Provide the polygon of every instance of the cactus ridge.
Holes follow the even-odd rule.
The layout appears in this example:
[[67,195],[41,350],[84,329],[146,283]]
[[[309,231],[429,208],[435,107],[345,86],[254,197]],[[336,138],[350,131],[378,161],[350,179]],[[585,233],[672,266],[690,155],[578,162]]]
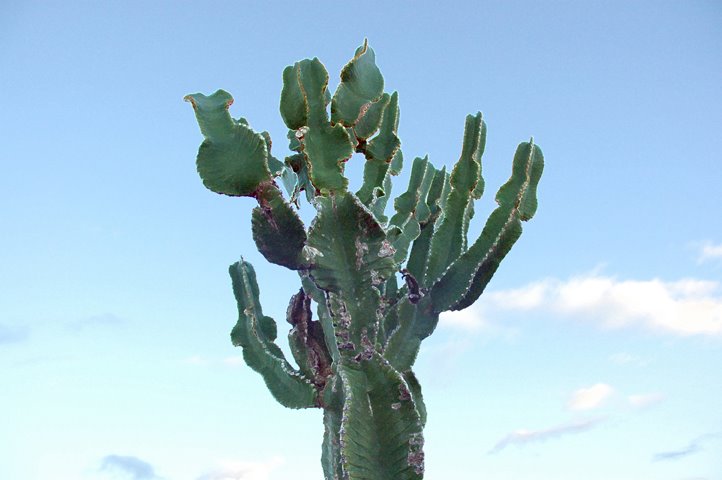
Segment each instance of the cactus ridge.
[[[230,336],[234,345],[242,347],[245,363],[260,374],[274,398],[286,408],[322,408],[324,428],[321,462],[326,480],[420,480],[424,474],[423,430],[427,416],[421,386],[412,369],[424,339],[434,332],[441,312],[466,308],[479,297],[522,231],[521,222],[531,219],[537,210],[536,190],[543,170],[543,153],[533,141],[520,143],[514,156],[511,177],[496,193],[496,206],[477,240],[467,238],[475,204],[485,190],[481,161],[486,141],[486,125],[480,112],[466,116],[461,153],[451,172],[434,167],[427,156],[414,158],[406,190],[394,199],[391,219],[386,216],[393,180],[403,168],[403,157],[398,131],[400,113],[398,93],[384,93],[384,82],[373,51],[365,40],[342,70],[336,93],[328,92],[329,73],[317,58],[301,60],[283,69],[280,114],[288,129],[290,154],[281,161],[271,154],[272,141],[267,131],[256,133],[244,118],[233,119],[228,110],[234,99],[222,89],[211,95],[189,94],[203,138],[195,163],[204,186],[221,195],[253,197],[258,203],[251,213],[252,237],[265,260],[298,272],[302,287],[290,299],[285,317],[291,328],[287,336],[295,368],[276,344],[277,324],[262,311],[255,271],[243,258],[228,268],[239,314]],[[356,152],[365,158],[362,186],[354,193],[349,190],[343,168]],[[303,197],[316,209],[316,217],[307,229],[296,212]]]

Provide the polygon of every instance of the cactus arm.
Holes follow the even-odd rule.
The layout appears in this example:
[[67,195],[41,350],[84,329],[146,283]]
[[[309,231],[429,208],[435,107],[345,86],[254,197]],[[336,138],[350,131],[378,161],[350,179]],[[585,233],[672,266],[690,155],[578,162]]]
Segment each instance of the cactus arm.
[[232,96],[223,90],[219,90],[209,96],[198,93],[185,96],[185,100],[192,104],[202,133],[205,138],[199,149],[196,163],[198,172],[207,188],[217,193],[233,196],[252,196],[260,184],[272,180],[267,161],[268,149],[264,137],[251,129],[245,121],[236,121],[231,118],[228,109],[233,102]]
[[383,355],[397,370],[404,372],[411,368],[418,354],[422,340],[430,335],[438,323],[439,314],[432,310],[428,296],[424,296],[416,305],[407,298],[398,303],[398,326],[391,334],[384,348]]
[[390,237],[396,250],[395,259],[398,263],[405,262],[410,244],[420,235],[420,222],[426,221],[430,215],[430,211],[427,205],[426,200],[435,176],[436,171],[426,157],[422,159],[417,157],[414,161],[407,191],[396,199],[394,203],[396,213],[391,219],[389,224],[393,226],[390,230]]
[[242,260],[232,265],[229,270],[235,295],[238,303],[239,319],[231,334],[233,344],[242,347],[244,360],[251,368],[261,374],[268,388],[279,403],[289,408],[310,408],[318,406],[317,399],[317,392],[310,380],[299,373],[287,362],[281,350],[273,341],[275,337],[275,322],[269,317],[264,316],[260,305],[258,289],[253,268],[249,263]]
[[271,154],[272,146],[272,140],[268,131],[262,131],[261,134],[266,144],[267,150],[267,162],[269,170],[273,178],[280,176],[282,174],[284,167],[284,163],[276,158]]
[[286,157],[285,162],[288,167],[295,173],[295,183],[291,195],[291,202],[297,203],[301,191],[304,191],[309,204],[313,202],[317,191],[311,182],[308,174],[308,170],[304,154],[300,153]]
[[285,200],[276,186],[272,183],[260,187],[257,196],[259,206],[254,208],[252,214],[252,234],[258,249],[268,261],[295,270],[301,268],[303,259],[301,254],[306,240],[306,234],[304,226],[297,214]]
[[482,168],[483,166],[481,160],[484,152],[486,140],[486,124],[482,120],[482,125],[481,138],[479,144],[478,156],[479,160],[479,170],[477,183],[472,192],[471,196],[473,200],[470,201],[469,201],[465,210],[463,219],[462,252],[467,250],[468,246],[468,232],[471,219],[473,219],[475,213],[474,206],[474,201],[480,199],[484,193],[485,183],[482,173]]
[[403,164],[403,154],[399,148],[394,156],[386,172],[381,188],[374,188],[371,199],[369,203],[369,208],[380,223],[386,224],[388,219],[385,215],[385,210],[392,191],[392,176],[397,176],[401,171]]
[[397,135],[399,120],[398,93],[394,91],[390,98],[389,103],[383,112],[382,119],[378,134],[369,141],[365,149],[365,154],[368,160],[373,160],[387,164],[390,163],[396,151],[400,148],[401,142]]
[[314,383],[318,384],[315,380],[318,368],[314,368],[320,363],[317,359],[313,357],[313,350],[309,349],[308,326],[312,318],[309,297],[305,296],[302,289],[299,293],[294,294],[290,299],[286,316],[287,320],[293,327],[289,332],[288,339],[291,352],[302,375],[310,379],[314,379]]
[[[482,174],[483,165],[481,160],[485,150],[487,131],[487,126],[482,118],[479,135],[479,140],[477,146],[476,155],[479,164],[479,168],[477,182],[472,193],[472,198],[476,200],[480,199],[482,197],[485,190],[485,181]],[[481,116],[480,111],[476,116]]]
[[[419,350],[421,341],[432,333],[438,323],[438,313],[432,312],[428,303],[428,298],[422,298],[420,302],[416,305],[405,299],[397,304],[387,312],[383,323],[388,339],[383,353],[398,370],[406,372],[413,365]],[[450,188],[449,177],[444,168],[435,172],[432,167],[433,180],[426,196],[425,210],[429,214],[421,217],[423,220],[419,222],[420,232],[413,243],[406,267],[406,273],[416,281],[423,280],[423,273],[427,263],[434,231],[443,207],[441,203],[447,197]],[[420,282],[421,296],[428,285]]]
[[291,298],[287,312],[287,320],[293,327],[289,333],[289,343],[292,353],[301,373],[308,378],[312,378],[314,384],[318,390],[322,390],[331,374],[331,357],[326,345],[323,331],[320,323],[313,320],[310,307],[311,298],[305,294],[304,289],[301,290]]
[[474,201],[469,201],[466,206],[463,217],[462,222],[462,233],[461,242],[462,240],[461,252],[467,251],[468,246],[468,232],[471,220],[473,219],[475,212],[474,205]]
[[333,322],[333,318],[330,312],[325,292],[317,287],[313,280],[306,274],[302,274],[301,278],[302,282],[302,287],[306,295],[316,302],[317,308],[317,313],[322,329],[327,351],[331,354],[332,364],[340,361],[340,353],[338,349]]
[[386,239],[384,231],[371,214],[352,193],[348,192],[342,196],[317,197],[316,202],[319,212],[309,232],[307,251],[312,252],[309,257],[309,276],[318,288],[325,292],[329,309],[334,318],[336,335],[345,355],[356,355],[362,352],[364,344],[372,343],[378,330],[380,295],[378,287],[395,271],[396,266],[392,259],[393,251]]
[[426,424],[427,412],[422,394],[421,386],[417,378],[412,370],[408,370],[402,373],[403,376],[413,397],[417,409],[419,413],[419,418],[423,427]]
[[280,111],[283,121],[291,131],[294,131],[306,125],[307,125],[307,115],[305,99],[298,80],[299,72],[299,64],[298,62],[291,66],[287,66],[282,73],[283,83],[280,102]]
[[[435,172],[433,180],[427,196],[426,202],[429,215],[425,221],[420,222],[420,232],[418,237],[414,241],[409,256],[406,269],[415,279],[423,281],[424,273],[428,259],[428,255],[435,226],[441,212],[441,208],[439,202],[443,194],[444,188],[448,183],[449,176],[446,172],[446,166],[440,170]],[[422,286],[427,286],[422,283]]]
[[413,480],[423,478],[423,426],[412,391],[403,376],[376,352],[371,359],[363,362],[361,370],[341,365],[339,371],[343,383],[346,400],[343,410],[340,440],[341,448],[341,460],[344,472],[353,480]]
[[328,121],[325,99],[328,81],[328,75],[324,67],[318,59],[299,61],[299,84],[305,100],[307,115],[307,130],[301,133],[300,140],[303,146],[303,151],[308,163],[309,177],[315,188],[323,193],[328,193],[332,191],[344,192],[348,184],[348,180],[343,176],[343,163],[353,155],[353,147],[347,131],[342,125],[338,124],[331,126]]
[[384,79],[375,63],[375,54],[372,48],[368,47],[368,42],[365,40],[363,45],[357,49],[352,60],[344,66],[341,72],[341,81],[331,101],[331,123],[339,123],[346,127],[352,127],[357,123],[358,119],[364,116],[371,103],[378,101],[383,93]]
[[299,153],[301,153],[302,149],[302,145],[299,139],[300,134],[298,131],[289,129],[287,135],[287,139],[290,141],[288,146],[289,150]]
[[485,128],[480,112],[474,116],[468,115],[466,119],[462,152],[460,158],[454,167],[450,179],[451,189],[445,203],[440,223],[434,234],[424,282],[428,283],[437,279],[450,263],[462,253],[464,222],[464,215],[478,182],[480,167],[480,158],[485,138]]
[[359,118],[353,128],[355,137],[361,142],[364,142],[375,134],[381,123],[383,113],[388,105],[390,100],[390,96],[388,93],[384,93],[379,100],[376,101],[369,104],[364,115]]
[[399,115],[398,102],[398,96],[396,92],[391,95],[388,106],[383,110],[383,118],[379,133],[365,146],[363,150],[367,160],[364,169],[363,183],[357,195],[365,205],[369,205],[373,197],[374,190],[382,187],[389,167],[394,157],[399,150],[401,145],[397,133]]
[[543,155],[541,149],[532,142],[521,142],[514,157],[511,177],[499,190],[495,198],[499,205],[489,218],[480,236],[470,248],[454,261],[444,274],[430,289],[434,311],[459,310],[472,304],[481,294],[503,259],[521,234],[522,229],[521,222],[532,218],[537,208],[536,189],[543,171]]
[[327,384],[324,393],[324,412],[323,416],[324,432],[321,461],[325,480],[342,480],[348,478],[343,471],[340,435],[342,424],[344,401],[344,393],[343,384],[341,378],[338,374],[334,374]]
[[298,175],[287,165],[285,165],[279,177],[284,188],[289,198],[289,202],[294,204],[298,207],[297,199],[293,197],[296,192],[296,187],[298,183]]

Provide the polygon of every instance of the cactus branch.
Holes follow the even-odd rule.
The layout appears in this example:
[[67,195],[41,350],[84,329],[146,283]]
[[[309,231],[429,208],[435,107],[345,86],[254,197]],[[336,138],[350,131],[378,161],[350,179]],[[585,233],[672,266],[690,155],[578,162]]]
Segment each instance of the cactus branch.
[[272,318],[263,315],[259,300],[259,293],[254,270],[251,264],[242,260],[230,266],[229,272],[232,280],[233,289],[238,305],[239,319],[231,334],[233,344],[242,347],[244,360],[253,369],[262,375],[269,389],[278,402],[289,408],[310,408],[319,406],[318,393],[310,379],[304,376],[287,362],[279,347],[274,342],[276,335],[276,325]]

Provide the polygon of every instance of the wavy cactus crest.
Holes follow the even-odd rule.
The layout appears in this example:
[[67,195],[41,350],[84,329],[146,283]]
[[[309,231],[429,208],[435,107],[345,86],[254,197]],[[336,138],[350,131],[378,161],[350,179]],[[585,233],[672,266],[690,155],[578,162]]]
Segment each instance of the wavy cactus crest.
[[[426,157],[414,159],[408,189],[393,201],[395,213],[389,220],[384,214],[391,189],[391,177],[400,173],[402,158],[397,130],[399,114],[397,93],[384,93],[384,80],[376,64],[374,51],[364,42],[341,72],[341,81],[333,97],[328,90],[328,74],[319,59],[300,61],[284,69],[280,113],[289,130],[291,154],[282,162],[271,155],[271,140],[268,132],[256,133],[245,120],[230,117],[231,95],[221,89],[209,96],[198,94],[188,95],[204,137],[198,153],[197,168],[206,188],[223,195],[255,197],[259,204],[252,212],[253,239],[266,260],[299,272],[302,287],[290,300],[286,319],[292,325],[288,338],[297,368],[288,362],[276,344],[277,324],[262,312],[254,268],[243,259],[229,268],[240,317],[230,336],[235,346],[242,346],[245,363],[262,375],[272,395],[286,408],[323,408],[325,431],[322,449],[322,463],[325,479],[372,480],[422,479],[424,474],[423,429],[427,417],[420,386],[412,370],[422,340],[433,332],[443,311],[464,309],[481,295],[499,264],[522,233],[521,222],[531,219],[537,207],[536,188],[543,170],[543,153],[532,141],[519,144],[514,157],[511,177],[496,194],[497,205],[479,236],[470,246],[466,237],[475,201],[484,193],[481,164],[487,129],[480,113],[467,116],[460,158],[450,174],[433,166]],[[343,168],[355,151],[366,157],[362,186],[356,194],[349,191]],[[296,212],[302,191],[318,213],[307,231]],[[277,184],[288,190],[286,201]]]

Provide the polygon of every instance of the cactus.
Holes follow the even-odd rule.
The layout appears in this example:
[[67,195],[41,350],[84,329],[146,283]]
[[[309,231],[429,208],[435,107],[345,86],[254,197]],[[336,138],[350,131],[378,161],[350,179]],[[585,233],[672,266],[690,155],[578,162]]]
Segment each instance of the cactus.
[[[374,52],[365,41],[341,72],[341,81],[333,97],[329,94],[327,70],[318,59],[300,61],[284,69],[280,113],[288,129],[291,154],[282,162],[271,155],[270,134],[255,132],[245,120],[230,117],[231,95],[221,89],[209,96],[195,93],[184,98],[192,104],[204,139],[197,155],[197,169],[206,188],[224,195],[254,197],[258,202],[252,213],[252,233],[258,249],[268,261],[299,272],[301,287],[290,301],[287,312],[289,346],[297,366],[290,364],[276,343],[277,324],[262,311],[254,268],[243,259],[229,267],[240,318],[230,334],[234,345],[242,347],[246,364],[261,374],[274,398],[288,408],[322,408],[325,428],[321,459],[325,479],[374,480],[421,479],[424,473],[423,432],[427,412],[413,366],[422,341],[435,330],[441,312],[466,308],[480,296],[500,263],[522,232],[521,222],[531,219],[537,209],[536,188],[543,170],[543,152],[531,141],[519,144],[514,157],[511,177],[496,194],[497,205],[478,238],[469,245],[467,234],[475,200],[482,196],[481,158],[486,140],[486,126],[480,113],[466,117],[461,155],[450,174],[433,166],[426,157],[414,159],[408,187],[393,203],[395,213],[389,220],[384,214],[391,191],[392,177],[398,174],[403,162],[397,130],[399,118],[398,94],[384,93],[384,80],[376,64]],[[343,167],[356,151],[366,158],[362,187],[355,194],[349,190]],[[302,191],[318,213],[307,231],[297,213]],[[280,192],[279,183],[287,189],[288,199]]]

